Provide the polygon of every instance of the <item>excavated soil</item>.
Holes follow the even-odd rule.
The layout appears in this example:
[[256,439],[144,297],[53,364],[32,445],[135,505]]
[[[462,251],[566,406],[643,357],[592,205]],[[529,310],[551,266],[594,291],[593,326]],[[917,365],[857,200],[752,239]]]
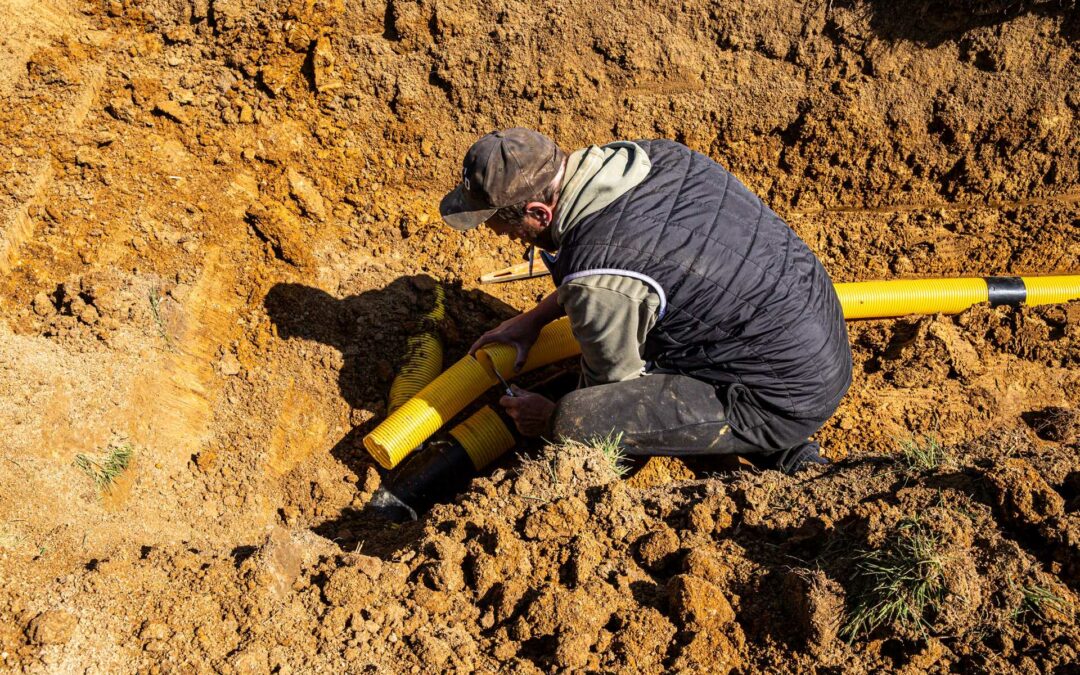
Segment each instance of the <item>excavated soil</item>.
[[[461,234],[441,226],[436,208],[470,142],[492,128],[520,125],[544,130],[569,149],[621,138],[672,137],[722,162],[788,220],[837,280],[1080,272],[1080,10],[1069,0],[770,1],[615,3],[291,0],[4,0],[0,8],[0,391],[0,670],[19,672],[904,672],[1073,673],[1080,658],[1080,304],[1036,308],[976,307],[960,315],[850,323],[857,372],[849,396],[818,437],[834,464],[789,477],[721,464],[654,460],[619,478],[596,452],[535,446],[505,460],[456,499],[403,526],[384,520],[368,504],[382,479],[359,441],[385,414],[385,396],[409,338],[430,306],[434,282],[446,285],[448,318],[441,326],[449,364],[478,334],[548,293],[549,279],[479,287],[478,275],[518,261],[522,251],[482,230]],[[847,630],[874,588],[866,567],[914,534],[935,542],[935,605],[916,626],[888,620],[871,630]],[[103,459],[110,446],[132,448],[132,463],[102,491],[80,466]],[[933,469],[906,467],[897,450],[907,438],[937,440],[947,459]]]

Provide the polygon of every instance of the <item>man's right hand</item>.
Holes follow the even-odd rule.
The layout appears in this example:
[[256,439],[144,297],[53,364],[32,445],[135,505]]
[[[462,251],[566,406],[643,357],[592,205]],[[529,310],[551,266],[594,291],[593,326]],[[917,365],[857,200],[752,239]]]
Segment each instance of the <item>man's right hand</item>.
[[489,343],[500,343],[509,345],[515,348],[517,353],[514,368],[515,373],[520,371],[526,360],[529,350],[536,341],[543,325],[537,321],[532,312],[526,312],[502,322],[499,326],[482,334],[470,348],[469,354],[474,356],[477,350]]

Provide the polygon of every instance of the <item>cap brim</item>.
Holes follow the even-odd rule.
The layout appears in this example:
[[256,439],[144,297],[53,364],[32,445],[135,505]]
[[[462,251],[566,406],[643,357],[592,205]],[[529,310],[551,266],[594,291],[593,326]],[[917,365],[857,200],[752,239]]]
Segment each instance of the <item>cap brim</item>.
[[440,213],[444,221],[450,226],[458,230],[466,230],[471,229],[483,223],[496,213],[498,209],[490,208],[473,200],[465,190],[463,182],[453,190],[445,195],[440,204]]

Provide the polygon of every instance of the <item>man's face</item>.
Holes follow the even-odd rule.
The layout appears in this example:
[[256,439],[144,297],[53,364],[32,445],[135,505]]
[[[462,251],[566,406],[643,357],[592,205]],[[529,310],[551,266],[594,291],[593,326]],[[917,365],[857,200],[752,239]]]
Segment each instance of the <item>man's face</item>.
[[528,245],[535,245],[537,237],[546,228],[534,218],[527,214],[522,222],[516,223],[508,223],[504,221],[497,215],[489,219],[485,224],[498,235],[506,236],[515,241],[519,241]]
[[528,205],[523,221],[516,223],[509,223],[502,220],[497,213],[484,223],[495,233],[526,244],[538,246],[546,250],[554,250],[554,242],[550,232],[551,210],[547,205],[536,203]]

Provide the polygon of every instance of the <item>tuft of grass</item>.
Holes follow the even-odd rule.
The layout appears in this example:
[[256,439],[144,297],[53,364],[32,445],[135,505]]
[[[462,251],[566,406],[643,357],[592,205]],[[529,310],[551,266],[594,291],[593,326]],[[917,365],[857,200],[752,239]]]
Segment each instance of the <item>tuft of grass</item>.
[[923,435],[919,437],[913,437],[900,441],[900,456],[899,460],[908,474],[933,470],[945,464],[950,458],[947,448],[938,441],[936,437],[929,435]]
[[947,559],[940,536],[915,519],[901,521],[894,533],[882,548],[863,552],[857,558],[855,577],[864,590],[856,602],[855,609],[841,630],[841,635],[850,641],[859,636],[868,636],[879,627],[893,625],[925,635],[932,624],[926,617],[939,613],[946,594],[944,567]]
[[105,492],[111,489],[116,480],[128,467],[134,455],[134,447],[129,443],[109,445],[100,461],[94,459],[82,453],[77,454],[74,461],[75,465],[92,479],[98,492]]
[[1013,610],[1012,619],[1015,621],[1026,615],[1033,614],[1044,620],[1048,620],[1052,611],[1063,615],[1068,612],[1069,604],[1066,599],[1056,594],[1048,587],[1036,584],[1022,586],[1020,590],[1022,599],[1018,606]]
[[616,433],[612,430],[606,436],[587,439],[587,444],[599,450],[610,468],[613,474],[620,478],[625,476],[631,468],[626,464],[626,455],[622,447],[623,432]]

